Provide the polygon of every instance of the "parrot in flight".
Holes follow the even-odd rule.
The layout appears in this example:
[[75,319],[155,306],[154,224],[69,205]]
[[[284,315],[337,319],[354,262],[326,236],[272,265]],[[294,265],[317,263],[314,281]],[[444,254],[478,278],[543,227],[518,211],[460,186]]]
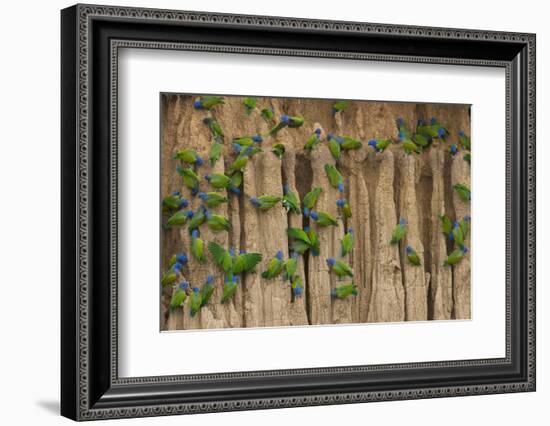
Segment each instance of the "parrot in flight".
[[207,304],[209,300],[210,300],[215,288],[214,287],[213,282],[214,284],[214,277],[213,275],[209,274],[206,281],[203,285],[201,289],[201,306],[203,306]]
[[443,266],[455,265],[461,261],[468,251],[469,250],[465,247],[461,247],[461,248],[455,250],[449,255],[445,261],[444,260]]
[[262,278],[267,279],[271,279],[277,276],[282,273],[283,267],[283,253],[280,249],[276,254],[275,257],[271,259],[266,270],[261,274]]
[[344,257],[348,254],[350,253],[353,248],[355,242],[355,238],[353,228],[349,227],[346,234],[344,236],[341,241],[341,256]]
[[309,192],[305,195],[302,201],[304,216],[309,216],[311,210],[315,207],[320,194],[322,193],[323,189],[319,187],[315,187],[317,188],[314,188]]
[[320,128],[316,128],[313,133],[307,140],[303,148],[307,151],[311,151],[320,141],[321,130]]
[[333,226],[337,226],[337,220],[329,214],[325,212],[319,212],[311,211],[310,216],[317,224],[318,226],[322,227]]
[[204,251],[204,241],[200,238],[200,234],[198,229],[194,229],[191,234],[191,252],[197,261],[201,263],[206,263],[206,257]]
[[176,191],[171,194],[165,197],[162,201],[162,212],[172,212],[184,208],[188,207],[189,203],[188,200],[182,197],[179,191]]
[[165,225],[164,224],[164,229],[170,229],[174,227],[180,226],[181,227],[185,225],[189,219],[193,217],[194,213],[190,210],[185,212],[181,210],[169,217]]
[[279,202],[280,202],[282,198],[277,196],[267,195],[263,195],[258,197],[251,197],[250,202],[253,206],[261,210],[268,210],[275,206]]
[[289,280],[293,281],[292,280],[297,269],[297,263],[298,253],[294,252],[290,258],[284,262],[283,267],[284,268],[283,279],[285,281]]
[[286,127],[293,128],[297,128],[301,127],[304,123],[304,119],[300,117],[296,116],[289,116],[285,114],[280,117],[280,122],[275,126],[269,130],[268,135],[274,135],[280,130]]
[[187,290],[189,286],[188,281],[182,281],[172,295],[171,300],[169,304],[169,308],[171,312],[180,307],[182,307],[187,297]]
[[210,167],[214,167],[216,163],[219,159],[221,157],[222,151],[222,145],[218,142],[214,142],[210,147],[209,154],[208,159],[209,157],[209,161]]
[[351,283],[341,284],[337,286],[331,290],[331,296],[334,298],[342,299],[342,300],[352,295],[357,297],[358,293],[357,287],[352,281]]
[[223,231],[229,231],[231,228],[231,224],[227,218],[221,215],[212,213],[206,209],[205,214],[206,218],[206,222],[208,226],[211,230],[216,232]]
[[342,176],[335,166],[331,164],[325,164],[324,169],[329,180],[329,182],[333,188],[338,188],[342,187],[343,183],[343,178]]
[[336,101],[333,105],[332,110],[333,115],[336,116],[336,114],[341,113],[349,106],[349,101],[341,100],[340,101]]
[[346,199],[342,198],[341,198],[336,201],[337,206],[342,210],[343,217],[347,219],[348,219],[352,217],[352,213],[351,208],[349,203]]
[[185,168],[179,165],[176,168],[177,173],[183,178],[183,182],[186,187],[191,190],[192,195],[196,195],[199,190],[199,178],[196,174],[191,167]]
[[242,249],[239,254],[233,257],[233,273],[238,274],[253,272],[256,266],[262,259],[262,255],[258,253],[248,253]]
[[373,139],[369,140],[368,145],[374,148],[377,152],[382,153],[391,143],[391,139]]
[[255,108],[257,103],[257,101],[255,97],[247,97],[243,102],[244,108],[245,106],[245,111],[246,115],[250,115]]
[[471,144],[470,137],[465,135],[466,134],[462,131],[459,131],[458,133],[459,141],[463,149],[470,151],[471,149]]
[[223,292],[221,302],[222,304],[226,302],[233,297],[235,293],[238,286],[239,281],[239,277],[236,275],[229,275],[231,276],[226,276],[225,282],[223,288]]
[[362,146],[362,142],[353,138],[349,136],[344,135],[340,137],[342,140],[340,147],[345,151],[347,151],[361,148]]
[[448,216],[444,214],[439,214],[438,216],[440,220],[442,228],[442,232],[447,236],[451,235],[452,229],[452,223]]
[[328,146],[330,152],[333,157],[336,161],[340,160],[341,156],[341,144],[343,141],[342,139],[338,137],[334,137],[330,132],[327,136]]
[[230,273],[238,274],[252,272],[257,264],[262,260],[262,255],[258,253],[247,253],[243,251],[235,257],[234,250],[226,250],[218,244],[211,241],[208,245],[208,250],[212,256],[216,264],[226,273]]
[[333,258],[329,258],[325,261],[329,267],[329,269],[333,272],[340,278],[347,277],[345,276],[353,277],[354,275],[353,271],[349,264],[343,261],[337,260]]
[[204,117],[203,122],[209,129],[213,137],[216,142],[219,142],[223,140],[224,134],[222,130],[220,125],[217,120],[211,117]]
[[279,143],[272,145],[272,147],[271,152],[276,155],[279,159],[281,159],[285,152],[285,147],[283,144]]
[[390,243],[393,244],[397,244],[405,235],[407,231],[407,222],[405,219],[401,218],[399,222],[396,226],[393,231],[392,236]]
[[190,220],[188,226],[188,228],[190,233],[194,230],[196,229],[206,221],[205,210],[204,206],[201,205],[193,215]]
[[454,188],[458,195],[463,201],[470,201],[471,197],[471,192],[469,188],[465,185],[461,183],[456,183],[458,184],[453,185],[453,190]]
[[199,166],[203,165],[204,161],[203,160],[198,154],[196,150],[192,149],[186,149],[179,151],[174,155],[172,159],[178,159],[185,163],[190,164],[194,164],[198,166]]
[[199,191],[198,196],[202,201],[208,208],[214,208],[218,206],[223,203],[227,203],[228,202],[228,198],[224,196],[217,192],[200,192]]
[[302,281],[301,276],[297,275],[292,279],[291,286],[294,297],[299,297],[302,295],[303,291]]
[[214,108],[215,106],[224,104],[224,98],[220,96],[203,96],[195,99],[194,104],[193,104],[195,109],[201,109],[210,110]]
[[416,251],[409,245],[406,248],[406,252],[407,258],[410,264],[416,266],[420,266],[421,262],[419,257]]
[[198,313],[200,309],[203,305],[202,302],[202,296],[199,288],[197,287],[193,287],[192,292],[190,296],[190,316],[193,317]]
[[464,243],[464,236],[462,230],[462,229],[457,221],[455,221],[453,225],[452,234],[453,238],[452,239],[458,247],[462,247]]
[[296,194],[290,190],[288,184],[283,185],[283,195],[282,204],[285,209],[290,212],[297,214],[301,214],[300,205],[300,201]]

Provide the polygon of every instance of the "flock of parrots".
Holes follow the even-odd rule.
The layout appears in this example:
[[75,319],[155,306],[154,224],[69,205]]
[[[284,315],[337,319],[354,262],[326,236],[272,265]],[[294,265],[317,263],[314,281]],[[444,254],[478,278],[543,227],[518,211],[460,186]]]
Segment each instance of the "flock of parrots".
[[[172,159],[179,161],[176,170],[191,195],[200,199],[202,204],[194,211],[188,208],[190,202],[177,190],[162,199],[163,227],[167,232],[173,228],[187,227],[191,240],[189,249],[193,259],[201,264],[208,261],[207,253],[225,276],[221,304],[234,296],[241,278],[244,274],[253,273],[264,256],[259,253],[236,252],[233,248],[226,249],[212,241],[206,244],[201,237],[200,227],[204,225],[216,233],[231,230],[231,222],[222,215],[214,213],[210,210],[230,200],[220,190],[227,190],[227,194],[240,195],[243,181],[243,172],[249,160],[258,153],[263,152],[261,145],[264,137],[274,136],[283,128],[299,128],[305,123],[303,117],[282,115],[277,123],[272,108],[258,108],[256,97],[243,100],[244,112],[249,116],[256,112],[271,126],[267,134],[238,137],[231,140],[236,156],[224,173],[213,173],[202,177],[210,187],[208,191],[201,189],[199,170],[205,160],[193,149],[186,149],[176,152]],[[282,250],[277,251],[260,276],[268,281],[281,276],[284,282],[289,282],[294,299],[302,295],[303,283],[297,271],[299,257],[309,251],[312,256],[320,256],[320,244],[316,231],[310,227],[288,228],[290,258],[285,259]],[[342,217],[336,218],[326,212],[315,210],[317,201],[323,189],[317,186],[301,199],[284,184],[282,197],[265,194],[249,198],[249,202],[260,211],[267,211],[280,203],[289,214],[303,214],[321,228],[339,225],[337,221],[351,218],[352,212],[349,202],[341,195],[336,202]],[[209,275],[201,287],[191,286],[183,277],[182,269],[190,260],[186,253],[172,255],[161,280],[162,287],[173,286],[173,292],[169,306],[170,311],[183,306],[188,298],[190,316],[195,316],[211,299],[214,292],[214,275]],[[403,119],[397,118],[398,143],[388,139],[372,139],[367,144],[380,154],[391,144],[400,144],[407,155],[420,153],[429,147],[434,139],[446,140],[451,134],[433,117],[429,123],[419,119],[415,133],[408,130]],[[207,112],[203,122],[213,136],[208,158],[211,168],[220,159],[224,142],[224,133],[213,113],[225,102],[222,96],[203,96],[194,99],[193,108]],[[469,230],[470,216],[454,222],[442,213],[440,217],[443,232],[456,247],[444,262],[445,266],[458,264],[469,250],[463,245]],[[330,257],[326,259],[327,265],[340,281],[353,279],[354,274],[350,265],[343,260],[353,249],[355,238],[353,229],[349,226],[341,242],[340,259]],[[345,152],[361,148],[362,142],[346,135],[335,136],[329,133],[325,139],[329,150],[337,163]],[[344,180],[336,165],[325,164],[325,172],[330,186],[343,195]],[[457,144],[450,144],[449,153],[454,156],[462,149],[464,160],[470,163],[470,138],[460,131]],[[356,285],[353,281],[337,285],[331,292],[332,297],[342,299],[359,294]],[[407,220],[402,218],[393,230],[390,244],[398,244],[407,233]],[[318,127],[305,142],[303,149],[310,152],[324,140]],[[421,260],[418,254],[410,245],[405,250],[408,262],[414,266],[421,266]],[[470,189],[459,182],[452,187],[463,201],[470,201]],[[336,101],[331,109],[334,115],[343,113],[349,105],[349,101]],[[280,158],[285,154],[284,144],[276,143],[271,148],[271,152]]]

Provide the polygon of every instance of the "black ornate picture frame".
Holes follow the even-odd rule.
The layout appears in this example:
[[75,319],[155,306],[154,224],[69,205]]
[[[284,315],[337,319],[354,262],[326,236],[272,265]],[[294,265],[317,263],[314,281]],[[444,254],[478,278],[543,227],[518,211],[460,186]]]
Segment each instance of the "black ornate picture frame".
[[[535,391],[535,34],[530,34],[299,19],[85,5],[76,5],[61,12],[62,84],[62,274],[61,293],[62,341],[61,414],[75,420],[84,420],[257,409],[529,391]],[[117,126],[118,50],[123,47],[380,61],[498,67],[506,72],[506,177],[506,262],[506,356],[502,358],[417,363],[352,366],[194,375],[122,378],[118,376],[117,267],[117,197]]]

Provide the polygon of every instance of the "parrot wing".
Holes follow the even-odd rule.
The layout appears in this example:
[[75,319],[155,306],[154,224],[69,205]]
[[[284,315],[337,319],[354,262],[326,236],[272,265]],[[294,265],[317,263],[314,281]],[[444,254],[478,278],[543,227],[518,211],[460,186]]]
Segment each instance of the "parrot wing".
[[212,256],[216,264],[221,267],[224,272],[228,272],[231,271],[233,264],[233,260],[229,252],[222,247],[218,244],[212,241],[208,243],[208,250]]

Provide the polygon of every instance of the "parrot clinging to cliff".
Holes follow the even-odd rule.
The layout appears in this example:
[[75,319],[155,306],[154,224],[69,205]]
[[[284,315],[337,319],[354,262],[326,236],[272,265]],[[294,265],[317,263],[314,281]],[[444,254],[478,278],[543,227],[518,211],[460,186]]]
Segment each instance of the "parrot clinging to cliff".
[[444,266],[455,265],[461,261],[468,251],[468,249],[464,246],[460,248],[453,251],[447,258],[444,262],[443,264]]
[[216,163],[219,159],[221,157],[222,151],[222,146],[223,145],[218,142],[214,142],[210,147],[208,158],[209,160],[210,167],[214,167]]
[[277,143],[272,146],[271,152],[276,155],[279,159],[281,159],[285,152],[285,145],[280,143]]
[[320,141],[321,130],[320,128],[316,128],[313,133],[307,140],[303,148],[307,151],[311,151]]
[[289,188],[288,184],[283,185],[283,195],[282,204],[285,209],[290,212],[297,214],[301,214],[300,205],[300,201],[296,194]]
[[362,142],[351,137],[346,135],[344,135],[340,137],[342,141],[340,145],[341,149],[345,151],[353,150],[358,149],[362,147]]
[[216,142],[219,142],[223,140],[224,134],[222,129],[220,125],[216,119],[212,117],[204,117],[203,122],[209,129],[213,137]]
[[452,239],[458,247],[462,247],[464,243],[464,236],[461,228],[458,222],[455,221],[453,225],[452,232]]
[[210,300],[215,288],[214,285],[214,277],[212,274],[209,274],[206,281],[203,285],[201,289],[201,306],[203,306],[207,304],[209,300]]
[[302,201],[304,216],[309,216],[311,210],[315,207],[320,194],[322,193],[323,189],[319,187],[315,187],[317,188],[314,188],[309,192],[305,195]]
[[469,232],[470,227],[471,217],[468,215],[467,215],[460,221],[459,225],[462,231],[464,241],[466,239]]
[[342,100],[338,100],[340,101],[336,101],[333,105],[332,110],[333,115],[337,115],[338,113],[342,113],[349,105],[349,101]]
[[224,98],[220,96],[203,96],[195,99],[194,104],[193,104],[195,109],[201,109],[210,110],[214,108],[215,106],[224,104]]
[[471,192],[469,188],[465,185],[461,183],[456,183],[458,184],[453,185],[453,190],[454,188],[458,195],[463,201],[470,201],[471,197]]
[[162,203],[162,212],[172,212],[184,208],[188,207],[189,203],[188,200],[182,197],[179,191],[176,191],[171,194],[163,198]]
[[300,276],[299,275],[295,275],[293,279],[292,278],[291,286],[294,297],[300,297],[303,293],[303,289],[302,280]]
[[452,157],[458,153],[458,148],[456,144],[451,144],[449,148],[449,150]]
[[239,147],[247,147],[252,146],[255,144],[260,144],[263,140],[262,136],[258,134],[251,136],[245,136],[234,138],[231,143],[241,146]]
[[189,222],[188,227],[189,232],[192,233],[192,231],[196,229],[206,221],[205,210],[204,206],[200,205],[202,206],[199,206],[196,212],[195,211]]
[[341,144],[343,141],[342,139],[338,137],[334,137],[330,132],[327,136],[328,146],[330,152],[333,157],[336,161],[340,160],[341,156]]
[[191,190],[191,195],[196,195],[199,190],[199,178],[198,176],[191,167],[185,168],[179,165],[176,168],[177,173],[183,178],[183,182],[186,187]]
[[283,268],[283,252],[279,250],[276,254],[274,258],[271,259],[266,270],[261,274],[262,278],[267,279],[271,279],[277,276],[282,272]]
[[244,99],[243,104],[245,108],[245,111],[246,115],[250,115],[255,108],[257,103],[257,101],[255,97],[248,97]]
[[353,271],[349,264],[343,261],[337,260],[333,258],[328,258],[326,261],[329,268],[333,272],[340,278],[347,277],[353,277],[354,275]]
[[341,241],[341,256],[344,257],[348,254],[350,253],[353,248],[355,242],[355,238],[353,228],[349,227],[346,234],[344,236]]
[[169,217],[165,225],[164,224],[164,229],[169,229],[175,227],[182,227],[186,224],[188,220],[194,216],[194,214],[191,210],[185,211],[180,210]]
[[331,290],[331,295],[333,298],[337,298],[342,300],[352,295],[357,297],[358,293],[357,287],[352,281],[351,283],[341,284],[337,286]]
[[297,265],[298,253],[294,252],[291,257],[284,262],[283,267],[284,270],[283,275],[283,280],[285,281],[289,280],[293,281],[292,280],[297,269]]
[[223,231],[229,231],[231,228],[231,224],[227,218],[221,215],[212,213],[205,209],[206,222],[208,226],[211,230],[216,232]]
[[218,192],[198,192],[198,196],[202,201],[208,208],[214,208],[218,206],[223,203],[227,203],[229,199]]
[[216,264],[226,273],[242,274],[243,273],[253,272],[255,267],[262,259],[262,255],[258,253],[246,253],[245,251],[241,251],[238,256],[234,254],[234,249],[226,250],[217,243],[211,241],[208,245],[208,250],[212,256]]
[[293,128],[298,128],[304,124],[304,119],[300,117],[296,116],[289,116],[285,114],[280,117],[280,122],[275,126],[269,130],[268,134],[274,135],[280,130],[286,127]]
[[197,166],[202,166],[204,162],[202,158],[198,154],[196,150],[192,149],[185,149],[179,151],[174,155],[172,159],[178,159],[185,163],[189,164],[193,164]]
[[399,137],[401,140],[401,135],[403,139],[409,139],[413,138],[411,133],[407,127],[403,118],[399,117],[401,118],[397,118],[396,123]]
[[410,138],[406,137],[403,133],[399,133],[399,138],[402,144],[402,146],[406,154],[408,155],[414,152],[418,154],[421,153],[422,148],[413,142]]
[[369,140],[368,145],[374,148],[377,152],[382,153],[391,143],[391,139],[373,139]]
[[213,174],[204,176],[206,181],[207,180],[210,184],[211,186],[217,189],[228,189],[230,185],[231,179],[230,177],[224,174],[220,173],[215,173]]
[[187,290],[189,286],[188,281],[182,281],[174,291],[169,304],[169,308],[171,312],[178,308],[183,306],[184,303],[187,298]]
[[287,234],[291,241],[290,247],[292,251],[297,252],[295,253],[304,254],[312,246],[312,242],[306,231],[299,228],[287,228]]
[[393,231],[391,240],[390,241],[391,244],[397,244],[405,235],[407,231],[407,221],[403,218],[401,218],[399,222],[396,226]]
[[190,297],[190,316],[193,317],[197,314],[202,306],[202,296],[199,288],[197,287],[193,287]]
[[465,135],[466,134],[462,131],[460,131],[458,132],[459,142],[463,148],[464,149],[470,151],[471,149],[471,144],[470,137]]
[[260,113],[261,117],[267,122],[270,123],[272,119],[273,121],[274,113],[273,109],[269,108],[263,108]]
[[191,234],[191,252],[197,261],[201,263],[206,263],[206,257],[204,251],[204,241],[200,238],[200,234],[198,230],[194,229]]
[[268,210],[275,206],[275,205],[281,201],[281,197],[277,196],[267,195],[263,195],[258,197],[250,197],[250,203],[257,208],[261,210]]
[[341,209],[343,217],[347,219],[348,219],[352,217],[352,213],[351,208],[349,203],[346,199],[342,198],[339,198],[336,202],[337,206]]
[[337,226],[337,220],[332,216],[328,213],[324,212],[319,212],[311,211],[310,216],[311,219],[315,221],[318,226],[322,227],[333,226]]
[[451,234],[452,228],[452,223],[449,217],[444,214],[439,214],[438,217],[440,219],[443,235],[444,233],[447,237]]
[[223,292],[221,302],[223,304],[229,300],[233,297],[237,289],[239,281],[239,276],[230,274],[230,275],[226,277],[223,288]]
[[311,242],[310,249],[310,253],[314,256],[319,256],[320,252],[320,241],[316,232],[312,229],[308,227],[304,227],[304,230],[306,233]]
[[406,248],[406,252],[407,258],[410,264],[416,266],[420,266],[421,262],[419,257],[416,251],[409,245]]
[[335,166],[331,164],[325,164],[324,169],[328,178],[330,185],[334,188],[339,188],[343,187],[343,178],[341,174]]

